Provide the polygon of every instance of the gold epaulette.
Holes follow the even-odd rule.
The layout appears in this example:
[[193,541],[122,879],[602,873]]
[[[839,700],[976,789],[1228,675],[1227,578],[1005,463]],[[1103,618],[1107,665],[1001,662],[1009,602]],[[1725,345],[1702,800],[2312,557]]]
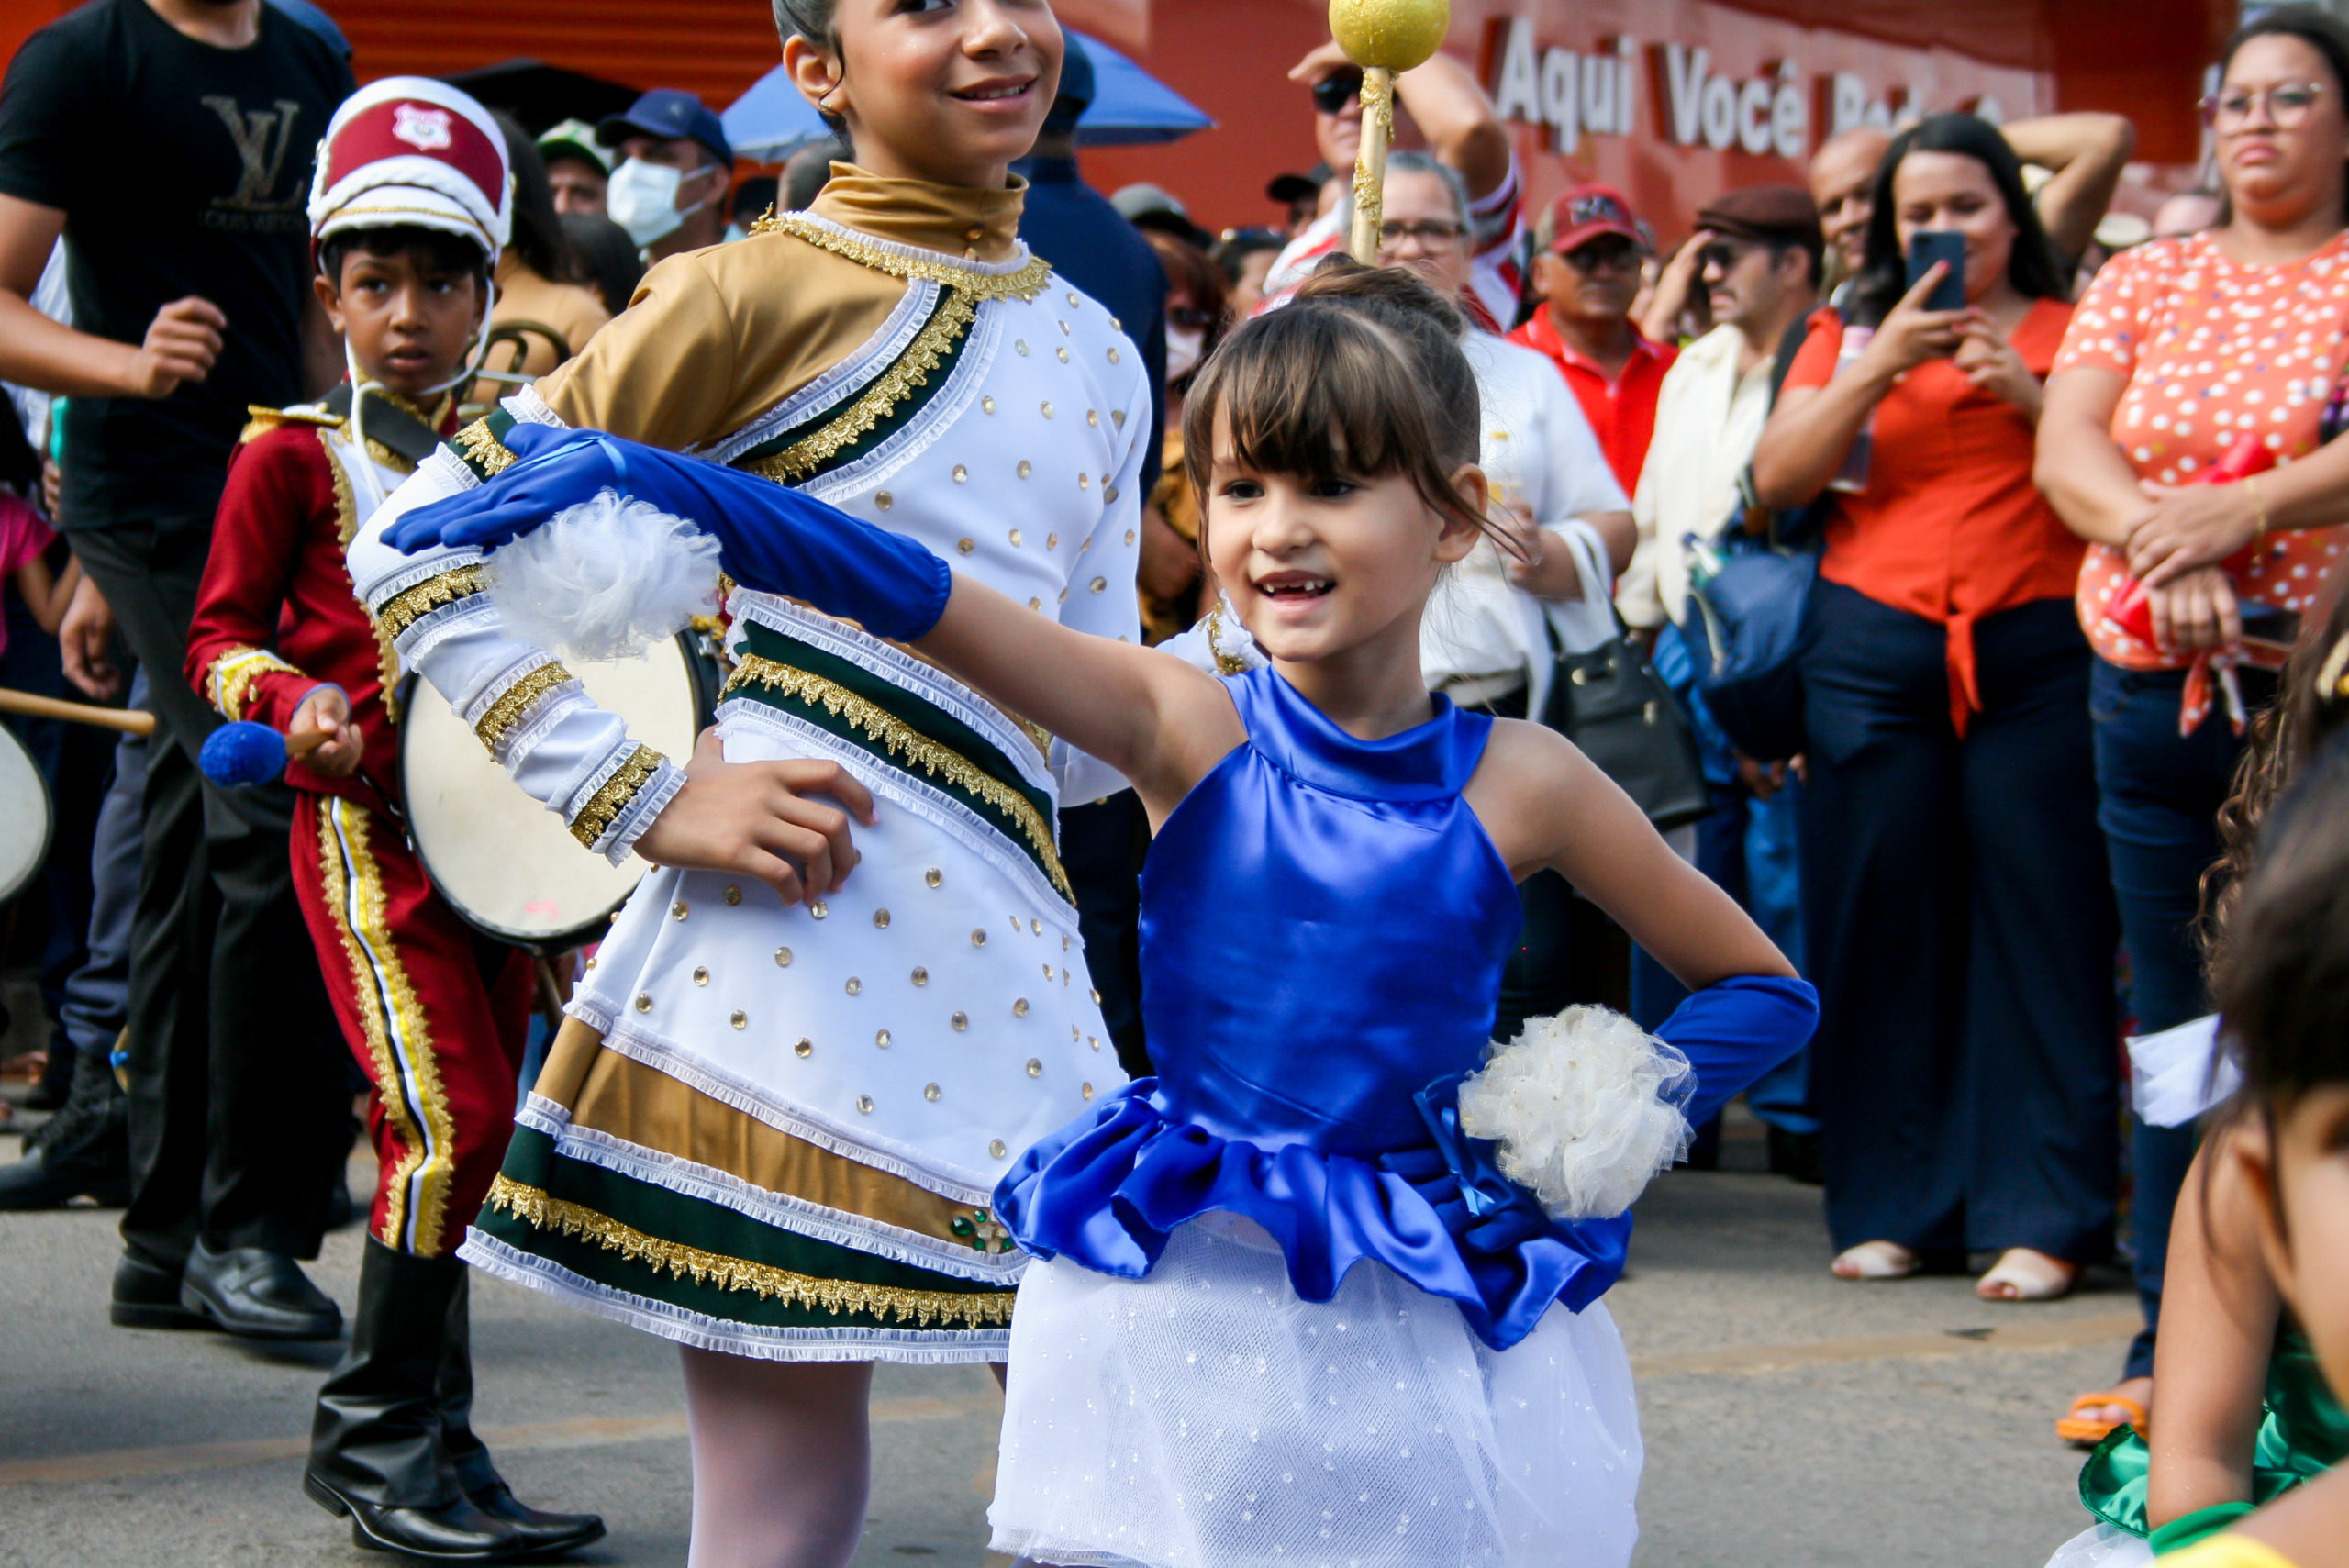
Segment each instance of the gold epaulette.
[[244,444],[271,430],[289,424],[314,428],[340,428],[344,422],[341,417],[311,408],[278,408],[250,404],[248,407],[249,419],[239,435],[239,445]]

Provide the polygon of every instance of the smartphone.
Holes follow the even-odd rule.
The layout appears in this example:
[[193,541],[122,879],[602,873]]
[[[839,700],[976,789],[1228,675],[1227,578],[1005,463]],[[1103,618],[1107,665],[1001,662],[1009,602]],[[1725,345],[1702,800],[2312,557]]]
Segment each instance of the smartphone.
[[1954,230],[1917,230],[1912,236],[1907,261],[1908,286],[1912,289],[1936,262],[1945,263],[1948,271],[1922,304],[1925,310],[1937,312],[1960,310],[1965,307],[1965,235]]

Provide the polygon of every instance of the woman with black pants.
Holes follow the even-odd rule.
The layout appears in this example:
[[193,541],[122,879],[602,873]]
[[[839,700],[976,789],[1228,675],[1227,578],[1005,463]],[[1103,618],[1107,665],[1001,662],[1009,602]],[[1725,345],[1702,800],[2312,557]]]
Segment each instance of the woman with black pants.
[[[1877,179],[1868,249],[1848,323],[1833,310],[1817,315],[1753,459],[1764,504],[1791,509],[1835,489],[1802,657],[1810,783],[1802,815],[1803,917],[1823,1008],[1813,1068],[1838,1277],[1889,1280],[1977,1251],[2001,1254],[1976,1288],[1991,1300],[2051,1299],[2110,1249],[2117,1173],[2111,966],[2118,939],[2096,808],[2087,702],[2090,657],[2069,607],[2082,550],[2032,485],[2032,446],[2044,375],[2070,318],[2065,284],[2004,139],[1978,117],[1937,115],[1895,139]],[[1909,286],[1904,259],[1918,230],[1954,230],[1964,237],[1963,308],[1925,308],[1945,266]]]

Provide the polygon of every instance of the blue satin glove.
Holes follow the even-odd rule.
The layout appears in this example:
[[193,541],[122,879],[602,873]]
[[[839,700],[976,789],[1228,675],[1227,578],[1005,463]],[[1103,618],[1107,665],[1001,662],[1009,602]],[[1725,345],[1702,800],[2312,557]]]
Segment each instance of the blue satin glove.
[[1808,1044],[1816,1026],[1819,1011],[1816,989],[1799,979],[1746,975],[1729,978],[1692,994],[1655,1032],[1656,1037],[1686,1054],[1696,1073],[1696,1089],[1683,1111],[1691,1127],[1701,1127],[1739,1093]]
[[710,462],[598,432],[518,423],[502,438],[519,461],[479,487],[417,507],[386,528],[385,542],[404,554],[438,547],[494,549],[608,488],[693,522],[718,539],[725,571],[739,583],[756,590],[790,595],[861,624],[879,637],[912,641],[930,632],[945,608],[952,575],[944,562],[917,542],[870,526],[799,491]]

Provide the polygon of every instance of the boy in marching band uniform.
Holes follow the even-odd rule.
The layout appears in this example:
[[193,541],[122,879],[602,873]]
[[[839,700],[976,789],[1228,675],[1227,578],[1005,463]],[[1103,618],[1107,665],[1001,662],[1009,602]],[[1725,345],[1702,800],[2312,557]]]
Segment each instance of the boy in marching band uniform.
[[455,392],[487,314],[491,272],[509,235],[511,191],[504,140],[486,111],[462,92],[422,78],[393,78],[368,86],[340,106],[321,149],[309,211],[320,298],[344,339],[351,377],[320,404],[256,410],[231,466],[188,645],[185,676],[228,719],[264,722],[307,750],[285,770],[298,800],[290,843],[297,893],[344,1035],[373,1087],[369,1116],[380,1167],[351,1348],[319,1396],[305,1490],[324,1507],[351,1517],[358,1543],[444,1560],[493,1561],[558,1552],[603,1535],[598,1518],[543,1514],[518,1503],[471,1429],[466,1268],[453,1254],[496,1172],[507,1142],[531,992],[527,956],[470,930],[432,889],[400,826],[395,659],[353,593],[344,551],[371,512],[454,427]]

